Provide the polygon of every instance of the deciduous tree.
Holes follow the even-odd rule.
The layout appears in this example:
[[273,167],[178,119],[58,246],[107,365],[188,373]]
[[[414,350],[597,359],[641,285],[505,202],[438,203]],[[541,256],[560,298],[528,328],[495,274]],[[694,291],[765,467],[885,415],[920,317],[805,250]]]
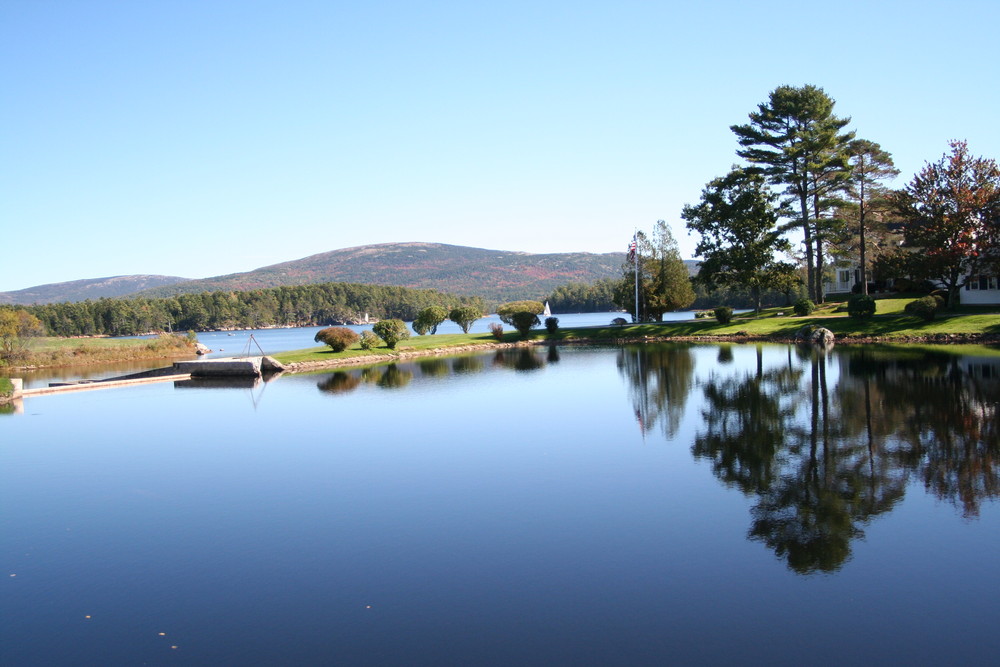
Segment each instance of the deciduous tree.
[[428,332],[432,335],[436,334],[437,328],[444,320],[448,318],[449,311],[445,308],[441,306],[430,306],[420,311],[413,322],[413,328],[416,333],[423,335]]
[[541,302],[528,300],[507,303],[500,305],[497,309],[497,314],[501,321],[516,328],[515,317],[517,313],[525,312],[536,316],[544,312],[544,306]]
[[704,257],[697,279],[711,289],[721,286],[733,288],[748,288],[752,294],[756,311],[760,311],[762,291],[769,289],[779,289],[794,278],[795,265],[776,258],[775,252],[786,252],[791,248],[779,228],[780,210],[777,204],[778,196],[771,192],[762,175],[734,167],[730,173],[709,183],[702,192],[701,202],[694,206],[685,206],[682,213],[689,229],[700,233],[701,239],[695,250],[696,255]]
[[42,335],[44,331],[41,321],[33,315],[22,309],[6,308],[0,308],[0,360],[7,361],[14,361],[23,357],[26,352],[29,338]]
[[467,334],[473,323],[483,314],[479,309],[471,306],[461,306],[451,310],[448,316],[449,320],[455,323],[462,328],[463,332]]
[[404,322],[398,319],[385,319],[380,321],[373,325],[372,331],[384,342],[389,349],[394,349],[397,343],[410,337],[409,331]]
[[951,141],[951,153],[945,153],[939,161],[925,166],[899,195],[898,204],[904,223],[905,244],[916,251],[909,255],[911,268],[916,275],[937,280],[949,291],[948,306],[954,308],[958,306],[960,290],[971,277],[985,271],[995,271],[1000,263],[1000,168],[994,160],[970,155],[965,141]]

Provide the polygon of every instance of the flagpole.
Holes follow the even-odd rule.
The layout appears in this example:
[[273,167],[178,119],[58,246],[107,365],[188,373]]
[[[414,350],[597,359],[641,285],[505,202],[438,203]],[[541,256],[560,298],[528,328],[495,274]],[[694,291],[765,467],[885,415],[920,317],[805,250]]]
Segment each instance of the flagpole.
[[639,255],[637,241],[637,229],[634,229],[633,243],[635,247],[634,258],[635,282],[635,316],[634,321],[639,324],[639,298],[638,277]]

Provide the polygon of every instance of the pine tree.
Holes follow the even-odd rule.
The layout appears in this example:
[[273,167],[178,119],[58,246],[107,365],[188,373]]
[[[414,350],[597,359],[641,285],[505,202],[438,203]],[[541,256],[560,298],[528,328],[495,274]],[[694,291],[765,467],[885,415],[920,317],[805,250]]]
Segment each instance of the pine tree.
[[751,163],[773,183],[786,186],[785,193],[797,206],[799,215],[794,224],[802,228],[806,256],[809,294],[818,303],[822,301],[822,270],[825,245],[838,221],[830,214],[835,208],[837,194],[843,189],[850,174],[847,146],[854,136],[854,132],[840,133],[851,118],[840,119],[832,113],[835,102],[820,88],[806,84],[802,87],[780,86],[770,93],[769,102],[758,105],[758,111],[749,114],[750,124],[730,126],[742,148],[737,154]]
[[[663,314],[688,307],[695,301],[695,295],[687,268],[682,259],[675,239],[665,221],[658,219],[651,238],[641,231],[636,234],[636,250],[634,262],[638,262],[639,304],[639,321],[662,321]],[[636,266],[631,259],[623,264],[623,276],[615,291],[615,304],[629,312],[635,313],[635,290]]]
[[869,230],[872,223],[872,214],[885,207],[888,193],[881,182],[899,175],[899,170],[895,168],[890,154],[882,149],[878,143],[862,139],[856,139],[850,142],[848,149],[852,172],[848,184],[848,193],[851,204],[855,207],[858,239],[861,293],[868,294],[868,260]]

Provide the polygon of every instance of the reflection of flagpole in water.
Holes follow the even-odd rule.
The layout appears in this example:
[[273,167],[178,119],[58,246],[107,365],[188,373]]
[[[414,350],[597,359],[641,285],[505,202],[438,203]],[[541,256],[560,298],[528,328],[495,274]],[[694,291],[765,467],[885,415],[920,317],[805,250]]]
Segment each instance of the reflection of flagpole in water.
[[639,377],[639,382],[638,387],[640,394],[638,405],[636,409],[636,415],[644,443],[645,441],[645,434],[648,422],[648,389],[647,378],[643,372],[642,361],[642,349],[636,349],[637,370]]

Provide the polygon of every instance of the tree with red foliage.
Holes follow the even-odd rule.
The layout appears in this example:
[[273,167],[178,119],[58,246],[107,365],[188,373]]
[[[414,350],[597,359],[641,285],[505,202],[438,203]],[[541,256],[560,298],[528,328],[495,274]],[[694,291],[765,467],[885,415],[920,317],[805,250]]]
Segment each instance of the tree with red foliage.
[[959,291],[971,277],[983,272],[996,271],[1000,264],[1000,169],[995,160],[970,156],[966,141],[951,141],[951,153],[945,153],[938,162],[926,165],[899,194],[897,203],[904,222],[904,244],[915,251],[908,254],[909,266],[913,276],[935,280],[948,290],[948,307],[954,309],[959,303]]

